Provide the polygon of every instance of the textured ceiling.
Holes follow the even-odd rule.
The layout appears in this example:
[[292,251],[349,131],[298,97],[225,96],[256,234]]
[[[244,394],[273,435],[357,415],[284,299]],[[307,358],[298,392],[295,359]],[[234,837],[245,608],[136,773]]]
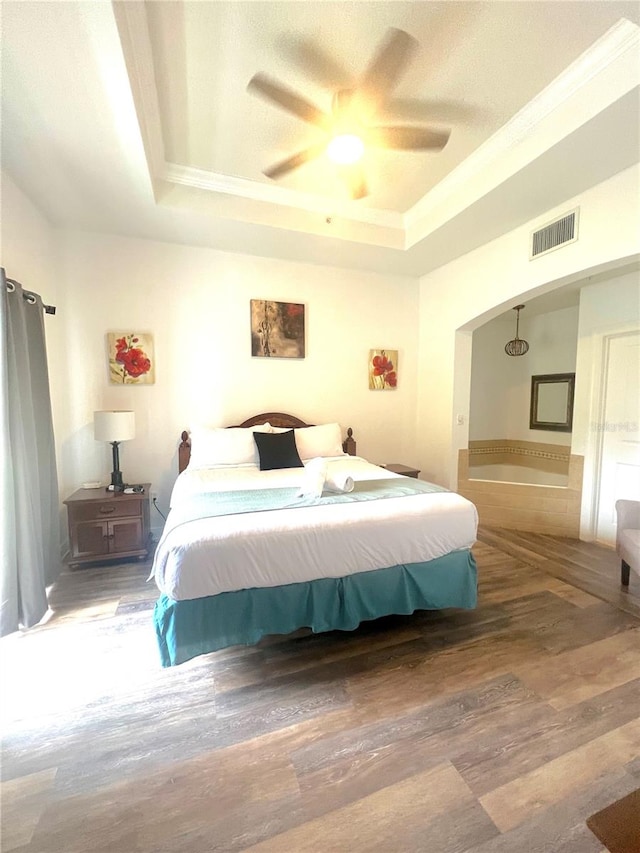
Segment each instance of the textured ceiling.
[[[389,26],[406,30],[419,41],[416,52],[380,119],[451,129],[450,141],[441,153],[372,151],[365,162],[372,194],[360,204],[404,213],[557,77],[571,63],[621,17],[621,11],[638,14],[638,4],[537,2],[290,3],[286,2],[212,3],[147,3],[147,10],[166,156],[173,163],[269,184],[260,172],[277,161],[323,138],[322,131],[247,93],[246,85],[256,71],[270,74],[329,112],[333,91],[356,86]],[[329,158],[321,157],[284,177],[283,186],[332,198],[344,193]]]
[[[345,2],[104,2],[21,2],[2,3],[3,46],[2,165],[54,224],[301,260],[418,275],[545,212],[638,160],[639,6],[636,2]],[[419,49],[379,120],[451,129],[450,141],[441,153],[374,151],[365,160],[371,195],[357,202],[349,200],[325,156],[274,182],[261,173],[267,166],[316,141],[318,130],[246,91],[253,73],[267,73],[327,111],[335,89],[356,84],[390,26],[404,29],[417,39]]]

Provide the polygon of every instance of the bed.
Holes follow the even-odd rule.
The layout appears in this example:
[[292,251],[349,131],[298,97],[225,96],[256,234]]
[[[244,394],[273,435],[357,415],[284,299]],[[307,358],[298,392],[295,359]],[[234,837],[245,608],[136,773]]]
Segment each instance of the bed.
[[311,425],[287,413],[272,412],[256,415],[231,428],[183,433],[179,451],[179,474],[173,489],[168,517],[155,553],[152,575],[161,593],[153,614],[162,666],[171,666],[228,646],[254,644],[267,635],[288,634],[305,627],[315,632],[356,629],[362,621],[422,610],[475,607],[477,590],[476,564],[471,551],[478,530],[475,505],[459,495],[432,484],[400,476],[359,457],[351,428],[344,442],[338,424]]

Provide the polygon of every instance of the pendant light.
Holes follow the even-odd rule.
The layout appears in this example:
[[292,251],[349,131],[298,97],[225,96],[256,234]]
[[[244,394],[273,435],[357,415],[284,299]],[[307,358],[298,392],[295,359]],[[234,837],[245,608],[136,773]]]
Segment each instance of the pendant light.
[[514,309],[517,313],[515,338],[507,342],[505,346],[505,352],[510,356],[520,356],[526,354],[529,349],[529,345],[527,341],[519,338],[519,311],[525,307],[524,305],[517,305]]

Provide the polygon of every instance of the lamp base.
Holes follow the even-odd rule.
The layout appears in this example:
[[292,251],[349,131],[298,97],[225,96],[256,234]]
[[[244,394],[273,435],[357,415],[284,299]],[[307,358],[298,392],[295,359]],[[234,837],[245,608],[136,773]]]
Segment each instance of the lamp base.
[[125,488],[125,483],[123,482],[122,473],[119,471],[113,471],[111,477],[111,483],[107,490],[111,491],[122,492]]
[[123,481],[122,473],[119,469],[119,457],[118,442],[112,442],[113,452],[113,470],[111,474],[111,485],[109,489],[111,491],[121,492],[125,490],[125,485]]

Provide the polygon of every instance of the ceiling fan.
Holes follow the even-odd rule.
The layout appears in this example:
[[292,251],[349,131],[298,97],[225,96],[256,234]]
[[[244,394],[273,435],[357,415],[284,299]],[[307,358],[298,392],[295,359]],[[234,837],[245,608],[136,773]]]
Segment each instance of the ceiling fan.
[[315,158],[325,154],[337,165],[340,176],[345,182],[353,199],[359,199],[369,194],[361,158],[368,146],[396,150],[442,150],[451,135],[449,131],[432,130],[422,126],[410,125],[396,125],[388,126],[375,124],[375,117],[385,104],[419,44],[414,38],[402,30],[391,28],[373,58],[358,85],[352,89],[338,89],[333,96],[331,112],[327,113],[287,87],[263,74],[255,74],[247,86],[249,91],[267,99],[293,115],[321,129],[324,133],[323,139],[264,170],[266,177],[277,179]]

